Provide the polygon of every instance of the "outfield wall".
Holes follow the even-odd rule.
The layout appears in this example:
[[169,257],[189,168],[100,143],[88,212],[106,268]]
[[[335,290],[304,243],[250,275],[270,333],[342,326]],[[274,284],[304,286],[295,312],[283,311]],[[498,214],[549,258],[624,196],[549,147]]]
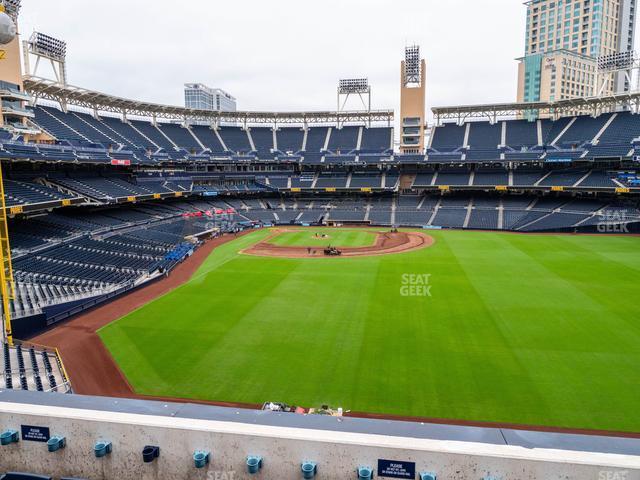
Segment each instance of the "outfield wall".
[[[439,479],[479,479],[489,476],[503,480],[543,479],[548,480],[640,480],[640,439],[600,437],[372,420],[279,414],[227,408],[30,392],[2,391],[0,395],[0,430],[34,428],[41,434],[60,435],[66,437],[66,447],[53,453],[48,451],[46,443],[26,439],[0,448],[0,472],[15,471],[96,479],[182,479],[233,480],[250,478],[246,466],[246,455],[263,456],[263,468],[255,477],[266,479],[302,479],[300,464],[306,459],[318,463],[317,479],[337,479],[356,478],[356,466],[369,465],[378,468],[378,460],[384,459],[403,464],[410,472],[411,462],[415,462],[415,472],[427,471],[436,473]],[[192,456],[195,450],[211,451],[211,463],[201,469],[195,469]],[[113,443],[113,453],[96,459],[93,449],[97,440],[107,440]],[[142,462],[142,448],[147,445],[160,446],[160,457],[151,463]]]

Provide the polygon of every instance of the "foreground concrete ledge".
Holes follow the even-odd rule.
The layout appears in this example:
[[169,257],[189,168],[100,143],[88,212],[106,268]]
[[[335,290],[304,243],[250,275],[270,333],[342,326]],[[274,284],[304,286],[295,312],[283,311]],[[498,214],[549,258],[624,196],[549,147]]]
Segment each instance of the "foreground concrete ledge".
[[[485,476],[507,479],[543,478],[548,479],[640,480],[640,439],[595,436],[349,418],[288,414],[199,405],[15,391],[0,391],[0,430],[14,429],[20,431],[23,425],[45,427],[52,434],[66,437],[66,448],[49,454],[44,443],[25,440],[0,449],[0,471],[26,471],[57,476],[71,476],[87,478],[206,478],[212,474],[249,479],[245,463],[247,455],[263,456],[265,466],[259,475],[264,478],[301,478],[300,461],[311,460],[318,463],[318,478],[354,478],[357,465],[369,465],[376,468],[380,459],[414,463],[417,471],[435,472],[441,478],[479,479]],[[194,450],[211,450],[212,461],[205,469],[194,469],[192,458]],[[93,458],[92,449],[97,440],[113,441],[113,453],[102,459]],[[141,452],[145,445],[160,446],[161,454],[153,466],[142,463]]]

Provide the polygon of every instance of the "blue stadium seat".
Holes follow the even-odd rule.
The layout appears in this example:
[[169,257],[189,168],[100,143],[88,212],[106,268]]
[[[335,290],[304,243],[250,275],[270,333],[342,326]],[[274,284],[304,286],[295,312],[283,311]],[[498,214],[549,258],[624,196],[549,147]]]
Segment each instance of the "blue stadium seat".
[[[431,142],[431,148],[441,152],[453,151],[459,148],[463,147],[466,126],[460,126],[454,123],[446,123],[433,129],[433,138]],[[493,145],[497,147],[499,142]]]
[[538,141],[537,122],[532,122],[525,120],[512,120],[506,122],[506,145],[519,151],[523,147],[530,147],[538,145]]
[[277,147],[280,152],[287,153],[287,152],[296,153],[302,150],[304,135],[304,131],[300,128],[294,128],[289,127],[285,128],[279,128],[276,133],[277,139]]
[[0,476],[0,480],[52,480],[51,476],[33,474],[29,473],[13,472],[8,472]]
[[235,127],[228,127],[224,126],[219,128],[219,134],[228,150],[238,154],[248,154],[253,150],[251,146],[247,132],[241,128]]
[[328,149],[329,150],[335,153],[349,153],[357,148],[358,138],[361,127],[345,126],[341,128],[332,128]]

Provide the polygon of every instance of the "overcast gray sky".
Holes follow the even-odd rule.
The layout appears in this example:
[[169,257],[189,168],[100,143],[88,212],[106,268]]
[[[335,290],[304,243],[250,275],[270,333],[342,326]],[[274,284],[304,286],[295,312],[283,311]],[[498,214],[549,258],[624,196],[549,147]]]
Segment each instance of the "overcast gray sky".
[[308,110],[335,109],[335,92],[338,78],[367,76],[373,86],[373,108],[397,108],[399,103],[399,65],[405,45],[418,43],[427,62],[427,106],[516,100],[516,57],[523,54],[525,10],[521,0],[196,0],[186,2],[160,0],[22,0],[21,34],[28,37],[34,29],[68,41],[68,76],[71,84],[129,98],[179,105],[183,104],[183,83],[200,82],[225,89],[238,98],[239,110]]

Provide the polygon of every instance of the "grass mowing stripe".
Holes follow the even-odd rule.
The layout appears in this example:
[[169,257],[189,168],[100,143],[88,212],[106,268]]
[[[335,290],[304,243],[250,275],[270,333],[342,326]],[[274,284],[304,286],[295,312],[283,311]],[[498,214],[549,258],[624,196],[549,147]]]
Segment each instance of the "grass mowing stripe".
[[[478,358],[491,356],[490,369],[484,376],[477,375],[473,376],[487,383],[505,385],[501,390],[501,404],[515,405],[518,410],[525,409],[530,404],[535,402],[538,410],[546,408],[544,397],[534,383],[527,381],[530,374],[527,362],[523,361],[519,355],[518,348],[514,341],[514,331],[518,326],[518,315],[504,309],[510,296],[521,297],[521,293],[526,294],[528,290],[513,291],[514,287],[509,271],[513,261],[513,256],[516,252],[499,235],[478,235],[474,240],[461,235],[447,236],[452,255],[460,274],[474,291],[473,303],[483,306],[486,320],[482,323],[491,328],[486,333],[480,332],[472,326],[466,329],[466,333],[473,338],[474,351]],[[488,403],[483,409],[496,409],[496,404],[491,402],[492,397],[489,393],[486,398],[469,399],[471,403],[479,404]],[[490,345],[492,351],[488,352],[486,338],[493,338],[495,342]],[[512,412],[507,412],[501,421],[509,421],[507,417]],[[501,256],[497,258],[492,252],[502,252]],[[519,378],[524,381],[512,382],[512,378]],[[468,245],[470,239],[474,245]],[[469,297],[465,295],[466,300],[471,301]],[[501,415],[498,410],[495,415]],[[526,271],[521,273],[526,276]]]
[[[582,344],[579,348],[597,352],[600,345],[613,343],[632,352],[640,353],[640,323],[636,320],[630,322],[628,305],[620,299],[632,298],[637,288],[637,276],[634,271],[614,262],[610,262],[603,256],[567,242],[566,236],[546,236],[543,247],[539,245],[529,256],[530,260],[545,268],[548,273],[539,279],[540,288],[544,288],[549,277],[556,276],[581,293],[582,297],[571,299],[566,297],[566,289],[561,290],[555,295],[558,310],[563,313],[563,317],[579,323],[584,331],[584,337],[590,339],[588,344]],[[596,277],[603,276],[613,281],[603,282]],[[519,248],[526,248],[521,242],[512,241]]]
[[[488,307],[484,298],[465,270],[465,263],[456,257],[460,249],[458,244],[464,237],[446,235],[437,244],[446,247],[447,253],[445,268],[448,273],[461,281],[454,289],[438,287],[442,281],[437,274],[432,278],[434,300],[438,301],[441,295],[447,295],[447,311],[438,312],[437,318],[448,318],[441,331],[437,330],[438,336],[434,336],[428,347],[432,353],[428,362],[434,364],[434,377],[442,395],[440,403],[445,406],[443,417],[471,418],[478,413],[496,410],[495,395],[490,393],[497,383],[501,385],[500,409],[503,421],[508,421],[508,411],[504,412],[504,404],[524,406],[526,402],[537,399],[538,393],[526,382],[512,383],[511,378],[526,378],[526,368],[521,364],[508,342],[493,311]],[[461,310],[459,315],[451,316],[451,303],[465,299],[459,306]],[[467,305],[473,305],[473,311],[468,310]],[[481,254],[473,257],[477,260],[482,258]],[[440,358],[445,358],[447,362],[439,362]]]
[[215,250],[197,270],[191,280],[198,279],[210,272],[218,268],[224,263],[237,258],[238,252],[249,247],[258,242],[262,241],[272,233],[269,229],[261,229],[244,236],[242,236],[232,242],[226,243],[216,248]]

